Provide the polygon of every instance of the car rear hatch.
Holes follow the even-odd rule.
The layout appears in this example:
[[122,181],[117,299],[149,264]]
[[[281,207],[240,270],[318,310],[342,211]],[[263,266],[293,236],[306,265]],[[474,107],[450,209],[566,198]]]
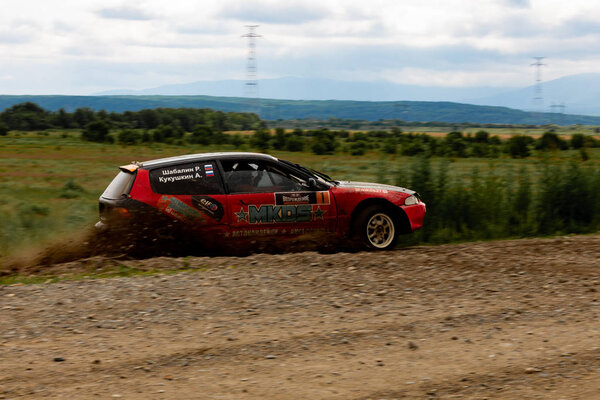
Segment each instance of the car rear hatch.
[[135,180],[139,166],[134,164],[120,166],[120,171],[101,195],[99,201],[99,209],[101,224],[106,222],[116,217],[127,217],[128,215],[127,209],[123,207]]

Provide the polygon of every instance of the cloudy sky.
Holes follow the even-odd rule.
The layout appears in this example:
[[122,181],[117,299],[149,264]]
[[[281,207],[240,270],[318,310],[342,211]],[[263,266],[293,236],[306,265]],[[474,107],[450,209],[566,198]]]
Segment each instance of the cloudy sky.
[[137,89],[202,80],[244,79],[247,43],[243,37],[245,24],[259,24],[258,55],[259,78],[271,78],[288,76],[369,81],[390,81],[409,84],[455,86],[526,86],[533,82],[532,56],[547,56],[544,80],[571,74],[600,71],[600,2],[588,0],[346,0],[129,0],[0,0],[0,94],[89,94],[97,91],[120,88]]

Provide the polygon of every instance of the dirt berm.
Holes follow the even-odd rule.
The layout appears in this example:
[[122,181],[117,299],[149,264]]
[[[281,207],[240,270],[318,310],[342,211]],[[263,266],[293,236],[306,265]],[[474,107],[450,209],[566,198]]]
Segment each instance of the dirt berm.
[[[600,235],[423,247],[380,253],[331,254],[305,253],[235,257],[161,258],[118,262],[141,269],[187,269],[179,273],[106,279],[65,281],[48,284],[0,287],[0,398],[103,399],[492,399],[600,399],[600,271],[599,267]],[[48,268],[54,273],[67,274],[106,267],[117,260],[94,258]]]

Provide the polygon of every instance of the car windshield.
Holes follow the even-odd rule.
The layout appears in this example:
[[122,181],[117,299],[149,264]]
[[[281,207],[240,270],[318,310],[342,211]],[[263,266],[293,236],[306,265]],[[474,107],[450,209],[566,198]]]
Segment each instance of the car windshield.
[[315,178],[320,181],[335,185],[339,184],[339,181],[336,181],[326,174],[316,170],[307,168],[295,163],[288,161],[279,159],[279,161],[285,164],[289,165],[306,173],[307,173]]

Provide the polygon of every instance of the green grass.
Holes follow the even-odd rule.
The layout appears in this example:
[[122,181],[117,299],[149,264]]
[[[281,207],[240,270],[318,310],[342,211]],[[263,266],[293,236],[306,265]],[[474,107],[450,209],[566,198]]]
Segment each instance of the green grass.
[[[135,160],[140,161],[183,154],[213,151],[255,150],[247,147],[236,149],[231,145],[193,145],[179,146],[156,143],[147,145],[127,146],[82,142],[77,131],[48,131],[47,135],[36,132],[12,132],[8,136],[0,137],[0,218],[0,258],[48,243],[72,232],[93,226],[98,217],[98,197],[118,171],[117,167]],[[339,180],[370,181],[411,186],[415,158],[392,155],[383,157],[377,152],[368,152],[363,156],[351,156],[347,154],[339,154],[318,156],[307,152],[268,151],[273,155],[325,172]],[[544,157],[549,157],[553,163],[564,164],[579,157],[575,150],[552,153],[535,153],[533,157],[521,160],[514,160],[504,156],[497,159],[473,158],[449,160],[449,178],[471,179],[472,172],[475,168],[483,174],[493,171],[504,177],[516,174],[521,167],[527,168],[534,183],[538,180],[540,169],[536,167]],[[585,165],[598,165],[600,158],[600,149],[589,149],[590,160]],[[447,161],[432,158],[431,165],[434,170]],[[491,135],[503,132],[487,129]],[[566,133],[572,133],[569,127],[564,129]]]

